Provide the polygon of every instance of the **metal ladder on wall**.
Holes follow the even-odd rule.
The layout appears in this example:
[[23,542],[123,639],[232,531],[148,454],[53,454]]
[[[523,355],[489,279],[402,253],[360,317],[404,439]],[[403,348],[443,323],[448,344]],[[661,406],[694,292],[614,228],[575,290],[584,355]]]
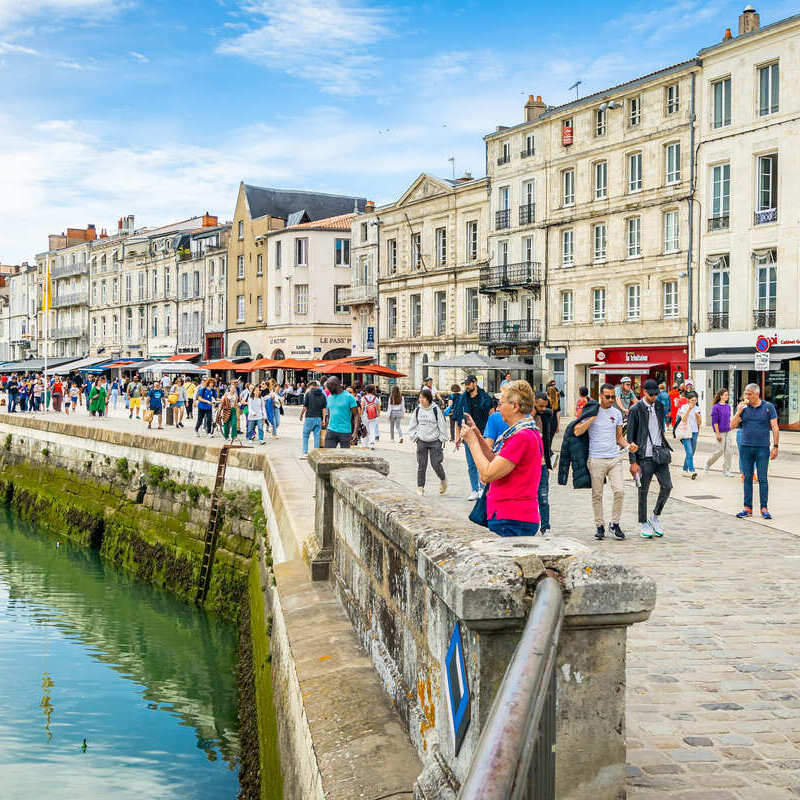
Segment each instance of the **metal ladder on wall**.
[[211,504],[208,522],[204,540],[204,548],[195,602],[199,604],[204,602],[209,588],[218,533],[219,509],[219,500],[224,484],[228,454],[230,445],[223,445],[220,451],[214,488],[211,498]]

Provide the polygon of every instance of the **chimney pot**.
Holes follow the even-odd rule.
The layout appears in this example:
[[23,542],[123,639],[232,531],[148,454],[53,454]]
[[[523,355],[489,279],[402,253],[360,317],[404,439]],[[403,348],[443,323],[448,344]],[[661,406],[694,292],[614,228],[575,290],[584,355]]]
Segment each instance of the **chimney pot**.
[[733,38],[732,35],[731,30],[730,28],[726,28],[723,38],[723,42],[731,40]]
[[538,119],[546,110],[546,106],[539,94],[534,101],[534,95],[530,95],[528,101],[524,107],[524,122],[532,122]]
[[365,213],[370,213],[374,212],[375,208],[375,204],[374,201],[369,200],[365,203],[365,207],[364,209]]
[[748,4],[743,11],[738,20],[739,25],[738,30],[739,35],[753,32],[759,30],[760,26],[760,17],[753,6]]

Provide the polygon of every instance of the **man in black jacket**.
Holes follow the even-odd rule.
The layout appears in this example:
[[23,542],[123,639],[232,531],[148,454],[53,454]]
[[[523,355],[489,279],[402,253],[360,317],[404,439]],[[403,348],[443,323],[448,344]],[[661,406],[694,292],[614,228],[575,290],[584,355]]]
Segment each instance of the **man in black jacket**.
[[547,394],[543,392],[536,392],[534,402],[536,421],[542,434],[543,446],[543,459],[538,494],[538,501],[541,523],[539,532],[543,535],[550,531],[549,495],[549,472],[552,468],[552,441],[556,431],[557,423],[556,415],[550,407]]
[[[672,485],[669,467],[670,453],[671,449],[665,435],[665,414],[663,406],[657,399],[659,390],[657,382],[651,378],[644,382],[642,399],[630,408],[628,419],[627,440],[639,446],[635,452],[630,452],[630,471],[638,485],[638,518],[641,525],[641,536],[645,538],[662,537],[664,532],[659,518],[672,489]],[[647,502],[650,483],[654,474],[658,481],[660,490],[652,515],[647,515]]]

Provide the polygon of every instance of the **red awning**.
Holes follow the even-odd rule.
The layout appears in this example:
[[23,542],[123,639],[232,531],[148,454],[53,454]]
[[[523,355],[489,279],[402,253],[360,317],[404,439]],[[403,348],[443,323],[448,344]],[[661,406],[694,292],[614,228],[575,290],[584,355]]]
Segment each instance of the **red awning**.
[[206,369],[216,371],[236,370],[240,365],[224,358],[216,361],[208,362],[202,365]]
[[608,363],[590,367],[589,372],[594,374],[633,375],[648,375],[652,369],[666,366],[665,362],[636,362],[633,364],[620,364]]
[[132,364],[137,363],[136,361],[118,361],[105,366],[106,369],[115,368],[125,366]]
[[199,357],[200,353],[187,353],[183,354],[179,353],[168,357],[164,360],[169,362],[176,361],[189,361],[195,358]]
[[280,365],[281,362],[273,359],[263,358],[254,361],[244,362],[236,366],[236,371],[250,373],[259,370],[263,370],[275,368]]

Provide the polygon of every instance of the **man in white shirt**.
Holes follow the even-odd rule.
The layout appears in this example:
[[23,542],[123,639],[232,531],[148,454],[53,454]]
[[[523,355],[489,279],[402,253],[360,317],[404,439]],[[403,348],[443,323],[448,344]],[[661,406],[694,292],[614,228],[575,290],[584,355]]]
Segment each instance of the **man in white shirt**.
[[618,539],[624,539],[625,535],[619,526],[624,498],[624,470],[621,451],[630,449],[634,453],[638,448],[636,444],[628,444],[623,435],[623,413],[615,404],[615,388],[610,384],[603,384],[600,390],[598,414],[575,425],[574,434],[579,437],[588,430],[589,440],[589,456],[587,464],[590,473],[592,486],[592,502],[596,527],[596,537],[599,541],[605,538],[605,530],[603,504],[603,493],[604,481],[608,478],[613,494],[612,516],[609,531]]
[[161,386],[165,391],[169,389],[172,383],[171,376],[167,374],[163,374],[161,381]]

